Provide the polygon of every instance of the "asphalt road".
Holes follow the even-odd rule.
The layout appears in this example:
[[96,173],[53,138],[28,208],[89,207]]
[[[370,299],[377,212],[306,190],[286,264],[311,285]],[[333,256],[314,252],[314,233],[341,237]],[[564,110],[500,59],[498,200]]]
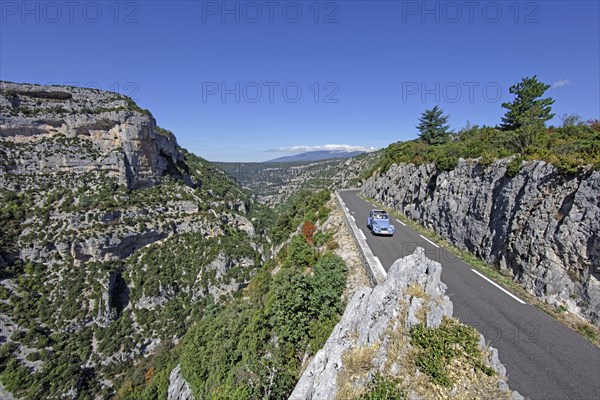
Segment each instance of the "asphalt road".
[[372,236],[366,226],[369,211],[375,206],[357,196],[358,191],[341,191],[340,195],[366,237],[369,246],[387,271],[395,260],[412,253],[417,246],[423,247],[428,257],[442,264],[442,280],[448,287],[447,294],[454,304],[454,316],[464,323],[473,326],[483,333],[489,343],[499,351],[499,358],[506,368],[510,388],[532,399],[547,399],[567,400],[600,399],[600,350],[581,336],[533,306],[504,292],[475,272],[473,268],[452,254],[434,244],[409,227],[394,219],[395,233],[393,237]]

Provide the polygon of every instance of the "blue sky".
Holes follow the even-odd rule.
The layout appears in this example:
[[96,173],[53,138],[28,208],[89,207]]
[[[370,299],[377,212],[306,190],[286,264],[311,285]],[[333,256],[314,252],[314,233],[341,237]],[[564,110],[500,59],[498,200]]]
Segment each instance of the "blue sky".
[[53,83],[97,87],[130,95],[143,107],[151,110],[159,125],[174,132],[180,144],[199,155],[214,161],[262,161],[294,151],[333,144],[377,148],[416,137],[415,125],[421,112],[438,104],[450,116],[451,128],[460,129],[467,122],[496,125],[504,112],[500,103],[513,99],[507,89],[523,77],[536,74],[541,81],[554,85],[547,93],[555,99],[553,123],[559,124],[562,113],[578,113],[587,119],[600,117],[600,12],[599,1],[475,1],[471,2],[371,1],[269,1],[252,2],[156,1],[0,2],[0,79],[18,82]]

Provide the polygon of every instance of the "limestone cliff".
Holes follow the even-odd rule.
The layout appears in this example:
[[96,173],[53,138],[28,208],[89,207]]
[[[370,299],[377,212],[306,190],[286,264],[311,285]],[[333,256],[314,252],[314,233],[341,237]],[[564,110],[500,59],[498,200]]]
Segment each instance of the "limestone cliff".
[[[156,181],[169,167],[183,160],[183,155],[179,152],[175,138],[169,133],[159,133],[154,119],[149,113],[139,109],[128,99],[115,93],[63,86],[45,86],[0,82],[0,135],[6,146],[3,161],[11,159],[15,162],[7,165],[4,161],[0,167],[8,174],[39,175],[67,171],[73,172],[106,171],[108,176],[118,178],[119,183],[135,188],[149,185]],[[52,138],[75,141],[89,139],[90,153],[58,152]],[[27,151],[21,151],[18,157],[13,157],[12,151],[20,151],[9,143],[27,145]]]
[[528,290],[553,305],[562,305],[600,326],[600,172],[591,170],[573,175],[563,175],[553,165],[540,161],[525,162],[517,176],[507,176],[507,165],[511,159],[502,159],[486,167],[475,161],[461,160],[454,170],[440,173],[433,165],[394,164],[386,173],[374,175],[364,184],[363,193],[435,231],[460,248],[467,250],[510,274]]
[[125,378],[144,376],[148,369],[144,361],[169,352],[208,305],[214,306],[248,283],[263,258],[264,233],[254,227],[255,200],[210,163],[180,148],[173,134],[158,127],[151,114],[123,95],[91,89],[0,82],[0,345],[0,374],[4,389],[18,398],[110,397],[130,384]]

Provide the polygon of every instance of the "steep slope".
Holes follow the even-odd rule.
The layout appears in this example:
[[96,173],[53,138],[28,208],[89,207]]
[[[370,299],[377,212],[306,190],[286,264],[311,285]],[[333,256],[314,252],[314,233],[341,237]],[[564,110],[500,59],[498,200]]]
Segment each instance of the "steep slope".
[[[231,301],[213,310],[198,321],[185,337],[176,364],[171,365],[167,389],[153,383],[142,388],[139,397],[148,398],[155,388],[158,393],[166,393],[169,399],[188,399],[192,396],[197,399],[283,399],[289,396],[308,358],[322,347],[343,309],[344,287],[347,281],[354,282],[361,279],[356,272],[347,272],[347,268],[362,269],[351,249],[342,249],[341,245],[352,239],[340,229],[343,222],[340,215],[329,217],[330,193],[320,192],[294,199],[293,211],[299,218],[289,215],[290,219],[304,221],[271,261],[266,263],[248,285]],[[166,397],[162,394],[156,398]]]
[[376,174],[367,181],[362,190],[366,195],[390,207],[400,211],[410,218],[434,230],[460,248],[467,250],[510,274],[528,290],[556,306],[563,306],[600,326],[600,242],[600,172],[589,169],[573,174],[560,173],[554,166],[542,161],[525,161],[515,175],[510,172],[511,158],[497,161],[488,166],[476,161],[459,160],[457,167],[447,172],[439,171],[433,164],[394,164],[384,174]]
[[[250,196],[209,163],[181,149],[172,134],[156,126],[153,116],[122,95],[107,92],[62,86],[43,86],[0,82],[0,185],[2,201],[0,211],[0,342],[0,379],[5,389],[17,397],[44,398],[109,396],[129,381],[131,385],[151,378],[154,360],[178,343],[194,320],[200,317],[208,305],[222,301],[248,282],[263,259],[263,233],[252,223],[257,206]],[[149,376],[131,374],[140,362],[148,363]]]

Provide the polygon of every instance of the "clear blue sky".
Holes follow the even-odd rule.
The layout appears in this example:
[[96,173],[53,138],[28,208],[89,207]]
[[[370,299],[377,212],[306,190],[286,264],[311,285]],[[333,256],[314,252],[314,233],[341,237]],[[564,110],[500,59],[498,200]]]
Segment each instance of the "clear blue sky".
[[600,10],[598,1],[469,2],[355,1],[320,2],[308,1],[248,2],[210,2],[111,1],[47,2],[0,1],[0,79],[9,81],[87,85],[131,95],[142,107],[150,109],[160,125],[174,132],[182,146],[210,160],[239,161],[266,160],[285,154],[282,148],[336,144],[381,148],[392,142],[414,138],[419,114],[437,103],[449,114],[451,127],[458,130],[468,122],[496,125],[504,113],[500,103],[513,99],[507,89],[523,77],[537,74],[539,79],[554,86],[547,93],[557,100],[552,110],[558,115],[552,122],[559,125],[562,113],[578,113],[587,119],[600,117]]

